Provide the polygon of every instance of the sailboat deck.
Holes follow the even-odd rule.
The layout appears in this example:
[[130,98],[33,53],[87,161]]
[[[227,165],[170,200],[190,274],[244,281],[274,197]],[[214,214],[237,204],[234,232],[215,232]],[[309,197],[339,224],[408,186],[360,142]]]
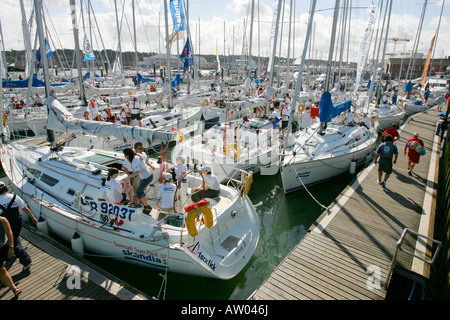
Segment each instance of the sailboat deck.
[[[381,300],[386,298],[385,284],[397,243],[405,227],[425,236],[429,236],[428,222],[433,213],[434,183],[436,173],[434,169],[438,166],[436,130],[436,123],[439,119],[434,108],[424,113],[416,114],[400,133],[401,138],[397,145],[399,149],[399,157],[384,191],[376,182],[378,173],[377,167],[374,163],[360,173],[355,182],[341,193],[329,212],[324,212],[317,222],[312,225],[308,233],[282,262],[265,282],[251,295],[250,300],[288,300],[292,299],[333,300]],[[403,154],[404,145],[414,132],[419,132],[427,150],[427,154],[421,157],[420,163],[414,168],[412,177],[407,175],[407,156]],[[429,277],[429,265],[401,251],[397,258],[396,266],[409,272],[413,272],[420,277]],[[418,241],[416,237],[406,236],[402,249],[418,254],[429,260],[430,246],[426,242]],[[379,279],[378,284],[375,277]]]

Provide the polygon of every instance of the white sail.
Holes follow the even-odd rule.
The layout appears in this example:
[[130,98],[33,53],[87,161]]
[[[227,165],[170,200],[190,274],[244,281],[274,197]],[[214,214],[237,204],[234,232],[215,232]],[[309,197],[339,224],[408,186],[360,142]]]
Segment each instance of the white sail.
[[59,132],[81,132],[94,135],[98,137],[115,137],[121,141],[125,142],[134,140],[150,145],[154,144],[156,140],[162,143],[166,143],[174,140],[177,132],[169,132],[153,130],[146,128],[122,125],[108,122],[101,122],[89,120],[83,120],[75,118],[60,102],[53,97],[50,97],[43,102],[49,107],[49,115],[47,124],[47,128]]
[[359,53],[357,68],[357,73],[354,88],[354,93],[356,94],[358,90],[361,80],[362,73],[365,67],[367,59],[367,55],[369,48],[371,35],[373,31],[373,27],[374,25],[377,8],[377,6],[373,6],[370,10],[370,14],[367,27],[366,28],[365,33],[362,39],[360,48]]

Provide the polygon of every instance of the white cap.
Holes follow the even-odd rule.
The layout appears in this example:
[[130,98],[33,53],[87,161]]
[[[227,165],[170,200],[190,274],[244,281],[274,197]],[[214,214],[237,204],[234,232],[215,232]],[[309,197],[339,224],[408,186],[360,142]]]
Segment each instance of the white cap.
[[168,181],[172,179],[172,174],[171,174],[167,172],[163,172],[163,173],[162,175],[165,180]]
[[210,166],[206,165],[203,166],[203,164],[201,169],[207,171],[208,172],[212,172],[212,170]]

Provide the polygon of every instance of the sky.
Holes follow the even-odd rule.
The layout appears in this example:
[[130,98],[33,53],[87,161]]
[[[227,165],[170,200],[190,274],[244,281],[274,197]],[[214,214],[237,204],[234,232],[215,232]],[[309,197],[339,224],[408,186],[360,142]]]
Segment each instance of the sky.
[[[184,0],[189,8],[189,25],[194,53],[207,54],[231,54],[240,55],[244,50],[249,51],[250,25],[250,10],[251,0]],[[450,34],[450,0],[393,0],[392,11],[388,39],[408,39],[409,41],[388,41],[387,54],[412,51],[425,1],[427,4],[417,52],[427,55],[433,36],[436,32],[443,1],[444,7],[435,52],[435,58],[450,56],[450,41],[447,40]],[[93,11],[89,24],[88,0],[76,0],[80,44],[86,34],[89,38],[92,31],[92,45],[94,50],[111,49],[116,50],[118,46],[118,33],[114,0],[91,0]],[[137,36],[137,51],[142,52],[165,52],[165,21],[163,0],[135,0],[135,9]],[[310,6],[310,0],[284,0],[284,23],[281,23],[279,37],[282,33],[281,55],[287,57],[289,32],[291,31],[290,56],[300,57],[303,48]],[[43,0],[45,20],[51,49],[74,48],[74,40],[70,15],[69,0]],[[344,61],[357,61],[360,44],[369,16],[368,8],[372,5],[379,4],[382,0],[341,0],[339,5],[350,4],[352,9],[347,17],[345,45],[342,55]],[[329,52],[335,0],[318,0],[314,20],[314,29],[312,47],[308,57],[327,60]],[[253,28],[252,55],[268,57],[270,53],[270,39],[273,16],[278,0],[254,0],[255,8]],[[18,0],[0,0],[1,8],[0,16],[5,49],[23,50],[22,19]],[[134,51],[133,39],[132,0],[116,0],[119,19],[122,23],[121,40],[122,51]],[[180,54],[184,44],[183,40],[172,45],[171,54]],[[26,14],[29,19],[33,6],[33,0],[24,0]],[[289,31],[289,27],[291,3],[294,23]],[[35,32],[34,22],[31,37],[32,48],[34,46]],[[169,33],[173,31],[172,19],[169,12]],[[337,43],[343,30],[338,23]],[[335,52],[341,53],[337,46]],[[81,8],[84,14],[82,19]]]

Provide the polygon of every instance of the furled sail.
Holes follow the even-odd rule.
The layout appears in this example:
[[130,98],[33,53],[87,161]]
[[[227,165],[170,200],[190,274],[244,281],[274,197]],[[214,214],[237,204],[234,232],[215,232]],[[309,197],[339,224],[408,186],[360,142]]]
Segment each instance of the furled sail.
[[98,137],[115,137],[121,141],[126,142],[134,140],[150,145],[152,145],[156,142],[167,143],[174,140],[177,132],[170,132],[138,127],[122,125],[115,123],[94,121],[92,120],[84,120],[75,118],[60,102],[53,97],[49,97],[44,102],[49,108],[49,114],[47,124],[47,129],[59,132],[81,132],[94,135]]
[[328,122],[332,119],[337,116],[341,113],[350,109],[352,101],[348,101],[335,105],[333,105],[330,92],[324,92],[321,99],[319,106],[319,118],[321,122]]

